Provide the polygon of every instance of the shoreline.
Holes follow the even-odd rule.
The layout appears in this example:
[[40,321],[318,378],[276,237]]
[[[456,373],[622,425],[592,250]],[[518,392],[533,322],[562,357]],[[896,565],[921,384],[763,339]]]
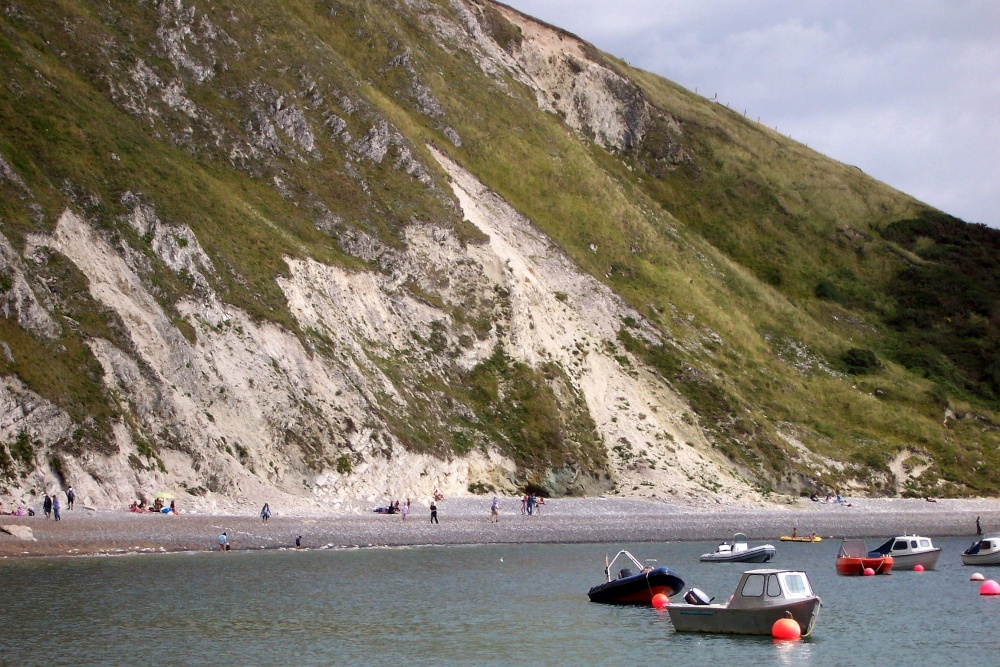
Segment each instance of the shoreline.
[[618,543],[726,540],[741,531],[752,541],[773,541],[797,528],[799,536],[814,532],[825,539],[847,537],[885,538],[906,533],[918,533],[932,537],[975,536],[975,520],[979,516],[984,533],[1000,532],[1000,499],[943,499],[933,503],[914,499],[850,499],[851,507],[797,500],[785,505],[769,505],[750,508],[713,505],[694,505],[623,498],[576,498],[550,499],[539,516],[521,515],[519,499],[503,498],[499,524],[489,523],[489,498],[465,497],[438,502],[440,524],[430,524],[427,503],[415,502],[409,518],[365,512],[337,512],[306,514],[284,514],[277,507],[267,525],[254,512],[218,514],[185,513],[175,516],[86,509],[63,510],[60,523],[39,514],[34,517],[0,516],[0,526],[26,526],[32,529],[33,541],[0,532],[0,559],[218,551],[217,536],[225,530],[235,551],[295,548],[295,538],[301,535],[303,550],[356,548],[411,547],[493,544]]

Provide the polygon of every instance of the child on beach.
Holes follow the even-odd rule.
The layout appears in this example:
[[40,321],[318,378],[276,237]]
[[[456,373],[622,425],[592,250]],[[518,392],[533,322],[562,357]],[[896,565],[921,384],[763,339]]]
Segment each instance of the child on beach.
[[493,499],[490,510],[491,510],[491,515],[490,522],[498,523],[499,519],[499,515],[500,503],[498,497],[494,495]]

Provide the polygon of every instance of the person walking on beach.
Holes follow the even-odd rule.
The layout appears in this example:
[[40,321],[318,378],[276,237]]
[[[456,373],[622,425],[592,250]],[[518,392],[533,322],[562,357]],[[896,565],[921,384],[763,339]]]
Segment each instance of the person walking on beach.
[[66,492],[67,500],[67,509],[72,510],[74,506],[75,498],[76,496],[75,491],[72,486],[69,486]]
[[494,496],[490,508],[491,512],[491,516],[490,518],[491,522],[498,523],[499,519],[500,502],[497,496]]
[[978,516],[977,515],[976,522],[976,534],[977,536],[981,536],[983,534],[980,521],[980,517]]
[[533,493],[527,496],[527,514],[530,516],[534,514],[535,504],[535,497]]
[[56,522],[61,520],[60,514],[61,504],[57,494],[53,494],[52,499],[52,509],[53,517]]
[[47,493],[44,495],[43,506],[43,511],[46,518],[50,518],[51,513],[52,509],[52,500]]
[[221,551],[225,551],[229,550],[229,543],[227,533],[223,532],[218,536],[219,550]]
[[295,543],[296,547],[297,550],[301,548],[301,539],[302,539],[301,535],[296,537]]
[[269,508],[269,504],[265,503],[260,513],[262,519],[262,523],[266,524],[271,515],[271,512]]
[[430,523],[439,524],[437,512],[437,508],[436,504],[433,500],[430,505]]
[[402,520],[405,521],[409,513],[410,509],[410,503],[407,499],[407,503],[402,506],[401,511],[402,516]]
[[528,501],[528,495],[526,492],[521,499],[521,515],[525,515]]

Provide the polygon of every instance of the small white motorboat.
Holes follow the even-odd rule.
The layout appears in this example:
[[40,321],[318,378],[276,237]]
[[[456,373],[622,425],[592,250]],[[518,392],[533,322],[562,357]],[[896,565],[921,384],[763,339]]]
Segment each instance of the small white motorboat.
[[934,569],[941,552],[941,548],[934,547],[930,538],[914,535],[904,535],[891,538],[877,548],[869,552],[869,556],[880,555],[884,556],[891,555],[893,559],[893,570],[912,570],[918,563],[926,570]]
[[714,553],[703,554],[699,560],[703,562],[731,562],[764,563],[771,561],[775,555],[776,551],[775,546],[768,544],[749,547],[746,535],[742,533],[736,533],[732,542],[725,541],[719,545]]
[[790,616],[799,624],[803,636],[808,636],[814,628],[822,601],[813,591],[806,573],[802,571],[767,569],[745,571],[732,598],[725,604],[713,604],[701,590],[691,589],[685,596],[686,603],[671,603],[667,609],[676,632],[691,632],[752,635],[771,635],[774,622]]
[[975,542],[967,549],[963,553],[961,558],[964,565],[1000,565],[1000,534],[994,533],[985,536]]

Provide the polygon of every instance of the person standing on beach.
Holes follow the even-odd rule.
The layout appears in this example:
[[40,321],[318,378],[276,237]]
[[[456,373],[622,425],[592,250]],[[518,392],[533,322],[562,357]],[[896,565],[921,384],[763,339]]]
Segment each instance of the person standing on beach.
[[302,539],[301,535],[297,537],[295,541],[296,549],[300,549],[301,547],[301,539]]
[[527,514],[530,516],[534,514],[535,504],[535,497],[533,493],[532,494],[528,494],[527,499]]
[[271,512],[269,508],[269,504],[265,503],[260,513],[262,519],[262,523],[266,524],[271,515]]
[[437,512],[437,506],[433,500],[430,505],[430,523],[439,524]]
[[498,523],[499,519],[500,502],[497,496],[494,496],[491,505],[491,516],[490,518],[491,522]]
[[61,521],[60,514],[61,504],[57,494],[53,494],[52,499],[52,509],[53,517],[55,521]]
[[227,551],[229,546],[228,538],[226,532],[222,532],[218,538],[219,548],[220,551]]
[[526,492],[521,499],[521,515],[525,515],[528,501],[528,495]]
[[980,517],[978,516],[977,515],[976,522],[976,534],[977,536],[981,536],[983,534],[980,521]]
[[409,513],[410,509],[410,503],[408,498],[406,503],[401,507],[402,520],[405,521]]
[[51,513],[52,509],[52,501],[49,495],[46,493],[44,496],[43,507],[43,511],[46,518],[50,518]]
[[69,486],[66,492],[67,498],[67,509],[72,510],[74,506],[75,498],[76,496],[75,491],[72,486]]

